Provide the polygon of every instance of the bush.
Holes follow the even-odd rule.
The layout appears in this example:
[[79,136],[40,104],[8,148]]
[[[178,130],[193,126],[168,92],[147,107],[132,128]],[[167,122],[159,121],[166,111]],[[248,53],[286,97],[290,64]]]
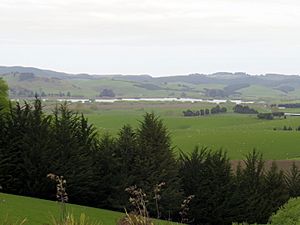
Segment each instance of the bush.
[[273,118],[274,118],[272,113],[261,113],[257,114],[257,117],[260,119],[273,120]]
[[300,198],[291,198],[288,202],[279,209],[270,219],[269,225],[300,225]]
[[237,106],[236,104],[233,108],[233,110],[235,113],[248,114],[257,114],[258,112],[254,109],[250,108],[249,106],[245,106],[237,104]]

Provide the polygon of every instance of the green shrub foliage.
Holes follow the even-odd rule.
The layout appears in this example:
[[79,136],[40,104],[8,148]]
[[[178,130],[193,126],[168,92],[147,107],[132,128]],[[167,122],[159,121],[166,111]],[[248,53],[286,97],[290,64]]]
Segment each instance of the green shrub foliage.
[[298,198],[292,198],[283,206],[270,218],[270,222],[267,224],[274,225],[299,225],[300,223],[300,199]]

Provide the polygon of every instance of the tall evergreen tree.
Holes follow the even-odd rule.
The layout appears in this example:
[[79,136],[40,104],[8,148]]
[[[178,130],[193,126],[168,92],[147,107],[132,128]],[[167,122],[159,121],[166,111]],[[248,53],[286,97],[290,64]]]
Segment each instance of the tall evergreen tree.
[[52,173],[63,175],[67,181],[67,187],[70,201],[83,204],[90,204],[94,199],[94,192],[92,191],[93,179],[93,171],[91,168],[91,164],[94,152],[96,151],[97,143],[95,139],[97,135],[94,127],[88,124],[86,119],[81,114],[81,116],[68,109],[66,104],[64,104],[54,110],[53,129],[53,141],[52,145],[54,158],[51,167]]
[[239,201],[237,202],[242,205],[236,207],[239,207],[238,214],[236,218],[236,222],[244,222],[253,223],[258,222],[264,219],[264,215],[262,213],[265,209],[264,195],[264,191],[263,187],[264,183],[264,162],[261,154],[254,150],[248,154],[243,162],[245,167],[239,172],[239,176],[236,180],[237,182],[235,191]]
[[166,127],[161,119],[152,113],[146,113],[137,130],[137,144],[138,148],[136,154],[135,167],[135,171],[137,178],[137,186],[142,188],[147,193],[149,193],[149,207],[152,214],[155,210],[155,207],[153,199],[153,190],[156,185],[162,182],[166,183],[164,190],[161,193],[161,210],[163,218],[168,218],[169,214],[173,214],[177,210],[180,205],[180,200],[178,171],[178,166],[171,145],[170,135]]
[[180,171],[181,183],[186,196],[194,195],[195,196],[191,203],[190,220],[195,224],[231,224],[232,221],[230,215],[231,207],[230,209],[228,203],[232,190],[231,186],[233,177],[230,163],[226,155],[223,151],[213,152],[205,148],[199,149],[198,147],[190,154],[192,155],[181,154],[180,159],[181,164]]
[[1,143],[0,150],[1,154],[0,175],[1,173],[0,182],[8,192],[40,197],[46,197],[48,188],[49,187],[45,181],[49,166],[49,162],[51,159],[49,154],[50,150],[51,137],[50,124],[50,117],[43,114],[40,100],[36,99],[32,108],[26,101],[22,107],[18,102],[15,106],[10,106],[10,111],[5,114],[5,121],[1,127]]
[[94,179],[96,183],[96,187],[95,191],[96,193],[95,197],[97,204],[97,206],[112,209],[119,209],[120,211],[120,206],[118,201],[115,196],[119,194],[123,195],[124,190],[119,190],[121,176],[120,178],[120,169],[121,167],[115,153],[116,151],[116,140],[107,133],[106,133],[100,139],[98,148],[94,157],[93,167],[94,171]]
[[[23,159],[22,171],[23,171],[21,176],[23,181],[23,186],[25,189],[24,193],[27,195],[47,198],[49,195],[49,184],[46,179],[46,176],[50,167],[51,160],[53,159],[51,154],[52,150],[51,125],[51,117],[43,114],[41,102],[39,99],[36,99],[26,119],[27,121],[27,126],[23,132],[22,143],[22,161]],[[28,107],[26,102],[25,104],[25,108]]]
[[121,129],[116,140],[116,151],[115,156],[118,161],[119,167],[120,165],[119,172],[119,181],[120,183],[118,188],[119,190],[117,196],[114,197],[118,200],[119,204],[123,209],[126,205],[128,208],[128,194],[123,191],[128,187],[132,186],[138,183],[137,176],[138,173],[136,165],[137,149],[137,140],[136,133],[130,125],[124,125]]

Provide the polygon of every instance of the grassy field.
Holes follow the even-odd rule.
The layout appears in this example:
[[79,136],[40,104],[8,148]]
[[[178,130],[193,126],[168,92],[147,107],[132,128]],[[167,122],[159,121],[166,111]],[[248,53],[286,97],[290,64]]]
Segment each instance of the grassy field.
[[[208,147],[217,150],[221,148],[227,151],[231,159],[241,159],[243,156],[254,148],[263,153],[266,159],[294,159],[300,157],[299,147],[300,139],[300,132],[294,129],[300,125],[300,117],[289,117],[286,119],[275,119],[271,121],[257,119],[256,115],[244,115],[232,113],[202,117],[192,117],[188,118],[182,116],[183,107],[157,107],[153,108],[146,105],[143,107],[136,107],[120,109],[105,107],[99,108],[92,113],[86,114],[90,122],[99,128],[100,134],[106,132],[116,135],[118,131],[123,125],[129,124],[136,128],[144,113],[153,111],[162,118],[168,128],[176,151],[191,152],[196,145]],[[293,131],[282,131],[283,126],[291,126],[294,130]],[[272,130],[277,127],[277,130]]]
[[[18,221],[22,221],[25,217],[28,225],[40,225],[52,222],[52,216],[59,217],[59,206],[57,202],[44,200],[39,199],[0,193],[0,223],[7,217],[12,221],[20,220]],[[88,207],[81,206],[77,205],[67,204],[68,211],[79,217],[81,213],[85,213],[92,221],[98,221],[105,225],[115,225],[118,220],[122,217],[121,213],[105,210]]]
[[[39,225],[50,224],[54,217],[59,219],[60,211],[60,206],[57,202],[21,196],[6,194],[0,192],[0,224],[2,225],[2,222],[7,219],[11,222],[22,221],[23,219],[27,219],[25,225]],[[88,218],[90,222],[95,222],[99,223],[103,225],[116,225],[119,219],[121,219],[124,215],[123,213],[106,210],[95,208],[71,204],[67,204],[67,211],[75,216],[75,218],[79,218],[80,214],[84,213]],[[156,224],[166,225],[179,224],[166,221],[160,220],[154,220]]]

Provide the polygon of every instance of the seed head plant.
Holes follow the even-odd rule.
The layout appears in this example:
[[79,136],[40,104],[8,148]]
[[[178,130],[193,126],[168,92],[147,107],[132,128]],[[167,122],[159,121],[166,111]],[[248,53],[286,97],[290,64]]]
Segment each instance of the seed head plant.
[[119,225],[153,225],[153,224],[150,219],[149,216],[146,206],[147,202],[148,202],[146,194],[145,194],[141,188],[137,188],[137,186],[131,186],[125,189],[125,190],[129,195],[129,201],[131,204],[133,208],[132,212],[128,213],[126,209],[125,210],[126,216],[122,219],[119,221]]
[[191,195],[189,196],[185,199],[183,201],[181,205],[181,209],[179,213],[181,217],[181,223],[185,223],[186,224],[191,222],[188,217],[189,209],[190,211],[189,205],[192,200],[195,196],[196,195]]
[[165,182],[161,182],[160,184],[156,184],[154,187],[154,195],[153,199],[155,200],[156,210],[157,214],[157,218],[159,219],[161,215],[159,208],[159,202],[161,199],[161,194],[160,196],[161,190],[165,185]]
[[46,177],[55,182],[56,182],[56,197],[61,206],[61,217],[60,217],[62,222],[66,220],[67,216],[66,211],[66,207],[65,203],[69,202],[68,201],[68,195],[66,191],[66,185],[67,183],[63,176],[59,176],[52,173],[49,173]]

